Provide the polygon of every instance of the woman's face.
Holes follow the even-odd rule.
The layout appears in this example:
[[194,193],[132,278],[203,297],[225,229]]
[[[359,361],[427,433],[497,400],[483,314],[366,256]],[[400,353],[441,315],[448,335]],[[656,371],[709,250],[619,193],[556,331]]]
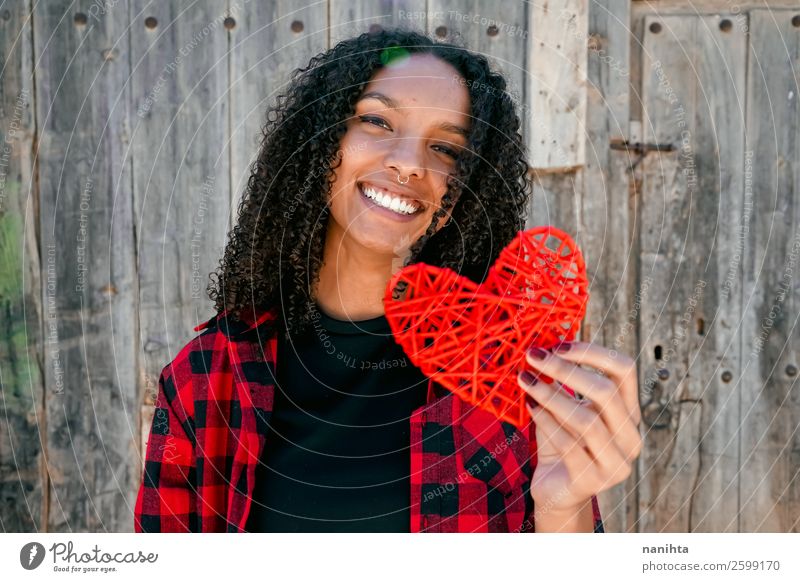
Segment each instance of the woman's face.
[[[469,93],[461,77],[452,66],[431,55],[414,54],[381,68],[368,83],[356,105],[355,115],[347,121],[347,130],[340,143],[341,164],[332,172],[333,183],[330,194],[330,217],[328,237],[352,248],[362,248],[370,253],[401,256],[426,230],[446,191],[446,179],[455,169],[455,155],[466,146],[470,122]],[[450,214],[440,220],[437,229],[443,227]]]

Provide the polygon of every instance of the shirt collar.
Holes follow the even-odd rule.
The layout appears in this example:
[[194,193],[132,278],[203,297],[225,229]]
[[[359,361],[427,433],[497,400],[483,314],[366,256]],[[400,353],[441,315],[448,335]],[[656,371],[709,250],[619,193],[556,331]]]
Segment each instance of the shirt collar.
[[233,338],[252,331],[263,324],[270,321],[274,320],[277,316],[276,310],[267,310],[256,308],[249,308],[241,310],[238,318],[236,318],[226,310],[212,317],[208,320],[195,327],[193,331],[200,331],[217,326],[226,337]]

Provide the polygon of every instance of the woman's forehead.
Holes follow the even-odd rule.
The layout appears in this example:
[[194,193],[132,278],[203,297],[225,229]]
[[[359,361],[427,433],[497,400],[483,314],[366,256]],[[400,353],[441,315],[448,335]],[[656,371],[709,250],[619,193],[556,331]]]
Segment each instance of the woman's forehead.
[[394,60],[388,65],[380,68],[365,87],[362,98],[378,93],[389,99],[381,99],[387,107],[415,107],[428,106],[447,109],[467,115],[469,111],[469,93],[463,79],[453,66],[431,54],[415,54],[408,57]]

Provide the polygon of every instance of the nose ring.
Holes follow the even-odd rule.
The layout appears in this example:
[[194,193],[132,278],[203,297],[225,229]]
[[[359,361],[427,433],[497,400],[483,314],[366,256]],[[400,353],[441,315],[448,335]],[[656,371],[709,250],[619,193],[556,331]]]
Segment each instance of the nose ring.
[[402,181],[399,173],[398,172],[397,178],[399,183],[403,185],[407,184],[410,179],[410,176],[406,177],[405,181]]

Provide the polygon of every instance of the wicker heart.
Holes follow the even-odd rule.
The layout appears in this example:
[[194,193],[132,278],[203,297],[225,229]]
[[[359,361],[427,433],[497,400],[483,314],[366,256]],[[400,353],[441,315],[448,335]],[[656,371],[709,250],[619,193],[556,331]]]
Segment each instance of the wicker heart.
[[395,338],[415,365],[426,375],[465,400],[518,427],[524,427],[531,420],[524,405],[524,393],[517,383],[516,375],[524,363],[526,349],[532,345],[549,348],[560,342],[574,340],[588,303],[588,286],[583,257],[572,239],[564,232],[550,225],[523,231],[502,251],[482,284],[477,284],[451,270],[418,263],[402,269],[391,278],[384,297],[385,313]]

